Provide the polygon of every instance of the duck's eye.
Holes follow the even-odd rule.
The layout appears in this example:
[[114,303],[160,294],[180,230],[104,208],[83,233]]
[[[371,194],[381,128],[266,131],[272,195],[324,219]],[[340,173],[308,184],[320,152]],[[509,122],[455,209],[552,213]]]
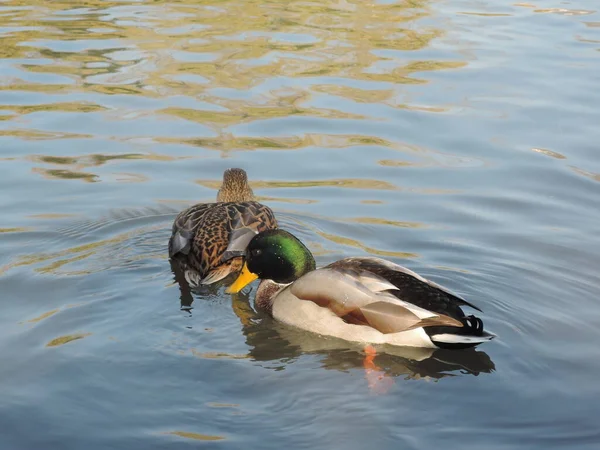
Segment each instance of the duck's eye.
[[262,254],[262,250],[260,249],[254,249],[252,250],[251,251],[251,255],[255,257],[258,256],[260,256]]

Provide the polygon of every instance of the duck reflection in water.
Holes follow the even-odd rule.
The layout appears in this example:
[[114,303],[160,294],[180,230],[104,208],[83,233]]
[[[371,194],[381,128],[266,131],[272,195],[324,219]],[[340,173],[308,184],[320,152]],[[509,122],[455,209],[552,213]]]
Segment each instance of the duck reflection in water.
[[[251,304],[249,291],[231,295],[233,311],[240,320],[242,330],[249,348],[248,356],[255,361],[265,363],[265,367],[281,370],[290,361],[304,354],[316,354],[321,356],[321,367],[327,370],[335,370],[346,372],[355,369],[362,369],[369,389],[373,394],[383,394],[388,392],[394,387],[397,378],[421,380],[438,380],[443,378],[464,375],[477,375],[495,372],[495,364],[485,352],[472,348],[460,350],[435,349],[382,345],[364,347],[337,338],[325,337],[308,332],[277,322],[261,310],[255,311]],[[195,295],[200,301],[208,296],[219,296],[219,290],[227,283],[218,283],[203,287],[201,293],[197,288],[191,289],[182,273],[177,272],[177,266],[171,266],[180,289],[180,299],[181,309],[191,313]]]
[[[382,345],[362,347],[360,344],[318,335],[280,323],[261,311],[256,312],[251,306],[248,294],[239,293],[232,296],[232,308],[240,320],[249,349],[249,356],[256,361],[270,362],[277,361],[288,361],[304,354],[317,354],[322,356],[321,366],[328,370],[337,370],[345,372],[355,369],[363,369],[368,384],[373,393],[386,393],[393,387],[396,378],[433,380],[462,375],[472,375],[477,376],[482,373],[492,373],[495,369],[494,363],[485,352],[472,348],[460,350],[436,349]],[[275,367],[281,368],[283,364]]]

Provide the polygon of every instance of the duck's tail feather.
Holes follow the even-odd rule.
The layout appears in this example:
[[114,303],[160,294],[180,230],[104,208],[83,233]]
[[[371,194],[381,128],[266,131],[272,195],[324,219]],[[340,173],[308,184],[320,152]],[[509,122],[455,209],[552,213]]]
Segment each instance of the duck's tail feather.
[[438,334],[430,336],[430,339],[437,345],[438,343],[447,344],[468,344],[477,345],[481,343],[489,341],[495,337],[495,335],[491,333],[485,332],[480,336],[476,336],[462,335],[447,333]]
[[431,340],[435,345],[441,348],[465,348],[472,347],[491,340],[497,336],[494,334],[483,330],[483,322],[477,317],[470,315],[460,319],[463,324],[462,328],[454,327],[438,327],[425,329]]

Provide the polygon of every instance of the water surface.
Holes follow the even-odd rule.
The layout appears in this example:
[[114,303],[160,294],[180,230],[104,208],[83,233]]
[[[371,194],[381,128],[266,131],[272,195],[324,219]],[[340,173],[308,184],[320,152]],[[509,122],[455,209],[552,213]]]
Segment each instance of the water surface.
[[[236,448],[418,449],[598,448],[600,289],[600,160],[598,156],[600,88],[600,17],[596,0],[541,0],[535,3],[325,0],[317,2],[247,1],[7,1],[0,2],[0,394],[0,441],[3,449],[133,449]],[[214,200],[223,169],[235,166],[248,170],[256,194],[276,211],[281,224],[305,240],[321,265],[349,255],[376,255],[398,262],[454,290],[482,308],[485,325],[500,337],[472,352],[425,352],[407,349],[381,354],[366,368],[362,349],[287,328],[252,310],[253,293],[231,297],[219,291],[190,299],[181,293],[167,259],[166,246],[174,214],[193,202]]]

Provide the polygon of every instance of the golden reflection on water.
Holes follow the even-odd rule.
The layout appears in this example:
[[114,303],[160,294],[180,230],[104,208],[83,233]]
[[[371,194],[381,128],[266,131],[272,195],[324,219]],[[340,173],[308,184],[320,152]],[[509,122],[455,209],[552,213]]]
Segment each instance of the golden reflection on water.
[[82,172],[70,170],[62,169],[47,169],[33,168],[32,171],[40,174],[46,178],[51,179],[55,178],[69,180],[80,180],[88,182],[97,182],[97,176],[93,174]]
[[563,8],[547,8],[543,9],[537,9],[533,12],[540,13],[551,13],[570,16],[575,15],[588,15],[596,12],[593,10],[579,10]]
[[[185,159],[185,157],[176,157],[151,153],[143,154],[131,153],[129,154],[120,154],[110,155],[96,154],[84,155],[77,157],[71,157],[40,155],[35,155],[28,158],[32,161],[51,165],[66,166],[73,166],[69,168],[51,169],[36,167],[32,168],[32,172],[39,174],[48,179],[79,180],[90,182],[96,182],[100,181],[99,175],[90,172],[88,168],[101,166],[107,163],[120,160],[144,160],[166,162],[178,159]],[[117,181],[124,182],[144,182],[150,179],[145,174],[136,173],[116,172],[112,174]],[[88,169],[88,171],[84,171],[81,169]]]
[[548,149],[542,148],[532,148],[532,151],[557,159],[567,159],[565,158],[567,157],[562,154]]
[[[579,167],[572,165],[567,166],[576,174],[587,178],[594,181],[600,182],[600,173],[597,173],[585,170]],[[532,148],[532,151],[557,159],[561,160],[568,159],[565,155],[548,149],[540,148]]]
[[12,130],[0,130],[0,137],[15,137],[26,141],[31,140],[51,140],[74,139],[81,139],[94,137],[88,134],[83,134],[63,132],[49,132],[25,129],[14,129]]
[[[74,3],[11,0],[3,3],[4,28],[0,31],[3,40],[0,61],[10,64],[11,74],[0,86],[0,91],[26,92],[38,100],[0,104],[1,136],[26,141],[76,139],[83,141],[101,138],[124,142],[136,138],[136,130],[129,135],[110,135],[110,122],[135,122],[139,118],[177,125],[199,126],[197,136],[146,127],[145,145],[181,145],[220,152],[224,158],[234,151],[300,150],[312,147],[335,149],[369,146],[383,147],[417,158],[381,158],[378,164],[389,167],[449,167],[478,165],[482,162],[440,154],[401,141],[360,134],[265,132],[253,137],[233,128],[259,121],[297,117],[355,120],[366,119],[359,104],[375,104],[398,110],[412,110],[429,114],[447,113],[448,105],[413,103],[401,85],[429,83],[428,72],[461,69],[466,62],[418,57],[443,32],[434,26],[414,23],[429,16],[430,0],[385,3],[332,0],[296,3],[263,0],[243,1],[244,14],[239,14],[239,1],[190,0],[125,5],[121,2],[90,0]],[[122,160],[139,159],[168,162],[183,158],[143,151],[139,153],[70,155],[46,153],[24,157],[37,165],[30,170],[46,179],[95,183],[101,182],[142,183],[152,180],[152,175],[116,168],[108,174],[93,169],[110,161],[117,167]],[[385,181],[351,178],[292,182],[256,182],[256,188],[300,188],[326,186],[358,189],[397,190],[405,189]],[[103,124],[97,131],[93,128],[80,129],[66,120],[52,129],[45,129],[36,118],[61,116],[91,117]],[[449,194],[456,190],[418,188],[411,191],[427,194]],[[278,196],[274,200],[300,204],[315,202],[314,198],[288,199]],[[325,96],[344,101],[319,104]],[[213,181],[199,181],[203,186],[214,187]]]
[[[253,189],[278,188],[324,187],[328,187],[377,190],[398,190],[399,188],[388,182],[378,180],[358,179],[328,179],[330,180],[296,181],[265,181],[255,180],[250,182]],[[196,180],[196,183],[208,188],[217,189],[221,185],[221,180]]]
[[380,138],[372,136],[345,134],[332,135],[326,134],[315,134],[307,133],[300,136],[270,137],[261,137],[235,136],[229,133],[223,132],[216,138],[178,138],[158,137],[153,140],[162,143],[182,144],[222,152],[225,156],[229,151],[278,150],[298,150],[313,146],[329,149],[349,148],[356,146],[380,146],[405,151],[417,152],[422,151],[413,146],[393,142]]
[[[326,93],[361,102],[395,103],[397,84],[424,84],[428,79],[417,77],[420,73],[464,67],[465,63],[460,61],[415,60],[403,61],[377,54],[374,50],[412,51],[426,48],[433,39],[441,35],[440,30],[426,27],[412,28],[410,23],[428,15],[428,0],[418,0],[390,4],[328,1],[293,4],[262,0],[244,2],[244,14],[239,14],[239,1],[223,1],[215,8],[212,1],[184,1],[160,4],[160,8],[141,5],[129,14],[123,10],[121,2],[81,1],[74,6],[72,2],[27,2],[15,0],[3,3],[6,26],[0,58],[11,59],[22,74],[1,85],[0,89],[45,93],[82,93],[111,95],[131,95],[152,98],[179,95],[200,99],[216,108],[170,106],[155,109],[155,113],[201,123],[218,131],[235,124],[294,115],[335,118],[362,118],[358,113],[309,105],[313,92]],[[241,99],[232,94],[253,89],[274,75],[288,78],[339,77],[394,84],[378,89],[324,83],[300,85],[283,89],[277,88]],[[36,112],[109,113],[111,108],[98,101],[62,101],[47,104],[31,105],[3,105],[1,109],[18,118]],[[433,105],[427,110],[443,112],[445,108]],[[264,141],[253,142],[254,148],[263,147]],[[218,88],[226,89],[219,96]]]
[[91,333],[78,333],[76,334],[65,335],[54,339],[47,343],[46,347],[52,347],[61,346],[76,340],[79,340],[91,335]]
[[240,404],[225,403],[220,403],[210,402],[206,404],[206,406],[214,408],[239,408],[240,406]]
[[348,221],[352,222],[365,224],[386,225],[403,228],[424,228],[428,226],[421,223],[414,222],[398,221],[378,218],[370,217],[358,217],[356,218],[344,219],[344,221]]
[[[294,188],[327,187],[370,190],[400,191],[405,189],[388,182],[381,180],[358,178],[348,178],[346,179],[310,180],[294,181],[267,181],[255,180],[250,182],[253,189]],[[412,191],[427,194],[453,194],[461,191],[454,189],[411,189]],[[196,183],[204,187],[212,189],[219,189],[221,182],[220,180],[196,180]]]
[[578,167],[574,166],[569,166],[574,172],[587,178],[597,182],[600,182],[600,173],[596,173],[584,170]]
[[21,116],[38,112],[50,112],[54,111],[67,112],[78,112],[82,113],[102,111],[106,110],[106,108],[99,105],[83,103],[69,102],[71,103],[59,103],[35,105],[0,105],[0,111],[8,111],[16,113]]
[[359,241],[354,239],[323,232],[317,232],[318,235],[330,241],[340,244],[360,249],[368,253],[383,257],[412,258],[419,257],[416,253],[393,251],[378,249],[367,246]]
[[209,435],[192,432],[182,431],[172,431],[170,432],[166,432],[165,434],[178,436],[183,438],[201,441],[215,441],[224,440],[226,437],[215,435]]
[[268,203],[269,202],[279,202],[295,204],[308,204],[317,203],[317,200],[308,199],[294,198],[277,197],[263,196],[256,196],[256,199],[260,202]]
[[24,227],[13,227],[11,228],[0,228],[0,233],[17,233],[30,231],[30,228]]
[[27,323],[36,323],[50,317],[59,312],[59,309],[55,309],[44,313],[39,316],[34,318],[27,321]]

